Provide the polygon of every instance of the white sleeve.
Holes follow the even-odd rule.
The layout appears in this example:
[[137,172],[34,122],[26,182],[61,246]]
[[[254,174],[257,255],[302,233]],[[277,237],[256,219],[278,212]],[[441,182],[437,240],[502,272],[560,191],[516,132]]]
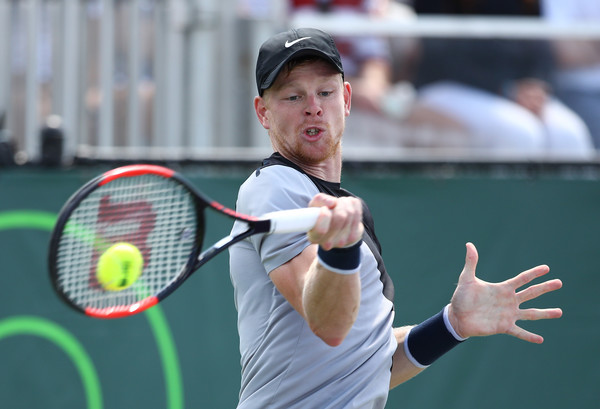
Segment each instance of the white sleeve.
[[[250,177],[242,186],[238,196],[237,211],[254,216],[258,216],[275,211],[307,207],[309,202],[319,191],[312,181],[305,175],[290,167],[278,165],[273,165],[261,169]],[[267,272],[269,272],[290,260],[301,252],[310,244],[305,233],[292,233],[290,234],[262,235],[251,236],[250,240],[258,253]]]

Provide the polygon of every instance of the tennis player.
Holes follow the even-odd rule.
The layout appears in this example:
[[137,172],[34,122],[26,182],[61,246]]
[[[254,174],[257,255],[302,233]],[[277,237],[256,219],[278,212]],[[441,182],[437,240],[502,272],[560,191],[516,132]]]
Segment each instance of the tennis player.
[[[370,211],[362,200],[341,187],[342,146],[345,118],[350,114],[352,86],[344,80],[344,72],[336,45],[329,34],[315,29],[302,28],[274,35],[260,49],[256,69],[258,95],[254,100],[254,107],[259,121],[268,132],[274,152],[240,187],[237,203],[237,211],[256,215],[278,210],[316,206],[322,209],[316,225],[308,234],[257,235],[230,248],[230,266],[238,317],[242,373],[238,409],[293,408],[384,408],[390,389],[421,372],[438,358],[469,337],[506,333],[529,342],[542,343],[542,337],[518,327],[515,321],[557,318],[563,314],[559,308],[520,310],[520,304],[561,287],[560,279],[551,280],[516,291],[532,280],[547,273],[548,266],[535,267],[499,284],[490,284],[475,277],[478,254],[472,243],[466,245],[466,262],[451,302],[437,314],[419,325],[394,328],[393,286],[384,266]],[[243,228],[236,223],[234,231]]]

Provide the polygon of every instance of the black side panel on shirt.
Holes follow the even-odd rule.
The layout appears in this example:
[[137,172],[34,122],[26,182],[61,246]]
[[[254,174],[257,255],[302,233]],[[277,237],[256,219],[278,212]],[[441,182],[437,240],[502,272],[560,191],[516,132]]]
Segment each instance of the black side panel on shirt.
[[[374,228],[374,221],[370,210],[364,201],[360,197],[363,207],[363,224],[365,228],[365,233],[363,236],[363,240],[368,246],[376,258],[378,269],[380,273],[380,278],[383,284],[383,293],[385,297],[393,303],[394,299],[394,286],[391,278],[387,272],[381,254],[381,246],[376,236]],[[276,152],[262,162],[262,166],[255,171],[258,177],[262,168],[274,165],[281,165],[291,167],[310,178],[320,192],[328,194],[337,197],[344,197],[349,196],[354,197],[358,197],[345,189],[341,188],[341,184],[325,181],[312,176],[303,171],[300,167],[285,158],[280,153]]]

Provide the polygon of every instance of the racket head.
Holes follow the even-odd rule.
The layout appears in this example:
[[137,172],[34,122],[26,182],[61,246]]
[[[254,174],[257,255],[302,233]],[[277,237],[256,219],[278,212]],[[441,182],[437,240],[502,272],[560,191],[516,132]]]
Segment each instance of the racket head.
[[[174,290],[192,273],[203,243],[205,219],[204,210],[210,206],[221,206],[199,192],[179,174],[170,169],[154,165],[132,165],[110,170],[90,181],[71,196],[60,212],[50,239],[48,261],[50,276],[54,288],[67,304],[86,315],[98,318],[120,318],[138,313],[158,303]],[[119,242],[131,243],[139,249],[143,258],[142,274],[131,286],[119,291],[105,290],[96,277],[96,270],[100,255],[108,248]]]

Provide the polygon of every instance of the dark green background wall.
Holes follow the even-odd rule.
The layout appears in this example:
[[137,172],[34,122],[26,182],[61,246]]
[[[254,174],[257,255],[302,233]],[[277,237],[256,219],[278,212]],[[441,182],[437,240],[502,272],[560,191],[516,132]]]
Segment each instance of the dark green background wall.
[[[565,311],[562,320],[523,323],[525,327],[546,337],[543,345],[531,345],[508,336],[469,340],[416,378],[390,392],[389,409],[482,408],[600,408],[600,311],[599,290],[600,180],[579,171],[567,178],[556,173],[482,172],[473,173],[359,172],[348,168],[343,185],[366,199],[374,213],[386,264],[396,284],[397,324],[417,323],[435,313],[448,302],[464,262],[466,241],[474,242],[479,251],[478,277],[490,281],[501,281],[542,262],[551,266],[550,276],[562,278],[565,288],[530,304],[537,307],[561,306]],[[90,167],[59,170],[33,168],[0,170],[0,408],[234,408],[237,401],[239,369],[235,312],[226,255],[218,256],[161,305],[135,317],[108,321],[90,319],[70,310],[54,295],[47,277],[46,258],[47,244],[53,219],[67,198],[83,183],[107,168]],[[233,208],[237,189],[247,172],[232,170],[226,172],[196,166],[179,169],[207,194],[222,203]],[[222,219],[208,231],[214,240],[228,232],[229,222]]]

